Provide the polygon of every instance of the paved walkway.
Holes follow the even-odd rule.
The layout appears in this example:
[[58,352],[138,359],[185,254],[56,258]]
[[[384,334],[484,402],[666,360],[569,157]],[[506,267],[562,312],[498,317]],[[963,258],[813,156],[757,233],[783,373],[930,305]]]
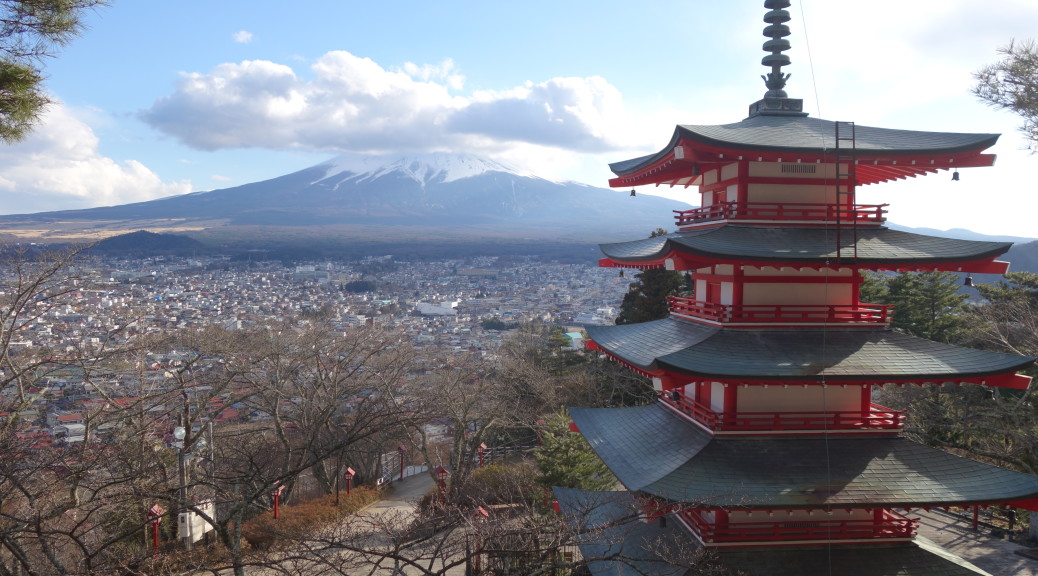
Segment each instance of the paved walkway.
[[[394,480],[389,485],[379,501],[367,507],[360,513],[364,516],[382,516],[386,518],[407,518],[416,511],[416,502],[426,494],[435,489],[435,482],[428,472],[420,471],[401,480]],[[402,569],[386,567],[374,573],[380,576],[405,576],[418,572],[407,568]],[[446,571],[446,576],[465,576],[465,565],[459,565]]]
[[434,481],[428,472],[418,472],[399,480],[391,482],[380,500],[365,509],[364,514],[375,514],[393,511],[409,511],[413,509],[414,504],[434,487]]
[[380,499],[358,512],[357,516],[362,522],[369,520],[377,524],[384,522],[395,525],[403,523],[409,524],[417,510],[416,504],[425,494],[434,489],[435,482],[426,471],[418,471],[402,480],[394,480],[385,487]]
[[911,516],[920,518],[919,536],[927,539],[994,576],[1038,576],[1038,560],[1019,554],[1018,551],[1027,551],[1032,549],[1004,540],[994,538],[984,531],[974,532],[969,523],[936,511],[927,512],[913,509]]

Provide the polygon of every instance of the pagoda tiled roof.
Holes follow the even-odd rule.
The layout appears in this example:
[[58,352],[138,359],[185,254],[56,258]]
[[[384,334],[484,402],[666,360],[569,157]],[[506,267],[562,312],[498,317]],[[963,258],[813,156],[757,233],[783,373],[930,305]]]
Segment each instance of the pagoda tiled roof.
[[636,324],[587,327],[589,337],[607,353],[645,372],[662,370],[702,377],[754,380],[827,380],[833,382],[867,379],[878,381],[923,380],[941,382],[1017,372],[1035,362],[1032,357],[967,348],[931,341],[884,328],[864,328],[848,329],[818,328],[733,330],[671,318]]
[[[662,259],[675,252],[696,262],[698,258],[705,262],[725,261],[771,263],[778,264],[791,263],[823,264],[838,258],[836,231],[814,227],[777,227],[727,225],[683,231],[647,239],[599,245],[605,256],[616,262],[642,263]],[[856,238],[856,264],[895,268],[899,265],[912,266],[950,262],[968,262],[993,259],[1009,250],[1012,243],[953,239],[910,233],[882,227],[860,228],[854,232],[843,232],[843,242]],[[855,249],[846,246],[840,251],[844,258],[855,253]]]
[[605,409],[570,409],[570,417],[595,451],[627,489],[678,502],[705,507],[742,507],[754,509],[817,509],[827,507],[893,507],[902,508],[983,504],[1021,500],[1038,497],[1038,477],[966,459],[899,437],[784,438],[770,437],[740,438],[715,437],[658,403],[647,406]]
[[717,551],[721,562],[730,569],[749,576],[802,576],[806,574],[839,574],[843,576],[979,576],[990,574],[935,545],[921,542],[906,543],[841,545],[837,546],[771,547],[764,549],[728,549]]
[[553,491],[561,515],[578,535],[578,545],[592,575],[597,576],[682,576],[689,567],[669,562],[657,553],[664,549],[693,552],[700,547],[688,531],[675,521],[668,522],[666,526],[660,526],[659,522],[646,523],[638,519],[639,509],[637,502],[629,492],[587,491],[555,487]]
[[[836,147],[836,122],[808,117],[759,115],[750,117],[738,122],[720,125],[678,125],[669,144],[658,153],[610,164],[611,170],[618,175],[625,175],[664,159],[681,142],[704,145],[716,149],[753,151],[816,155],[831,154]],[[855,129],[855,154],[861,161],[873,156],[926,156],[949,155],[989,148],[997,142],[998,134],[974,133],[932,132],[881,128],[857,125]]]
[[[554,495],[567,522],[577,533],[586,535],[578,544],[593,576],[672,576],[685,573],[687,566],[673,564],[701,549],[701,545],[672,519],[665,527],[658,522],[645,523],[634,517],[638,509],[638,503],[629,492],[598,492],[555,488]],[[799,546],[714,549],[718,559],[727,569],[749,576],[801,576],[805,574],[839,574],[843,576],[976,576],[985,572],[920,538],[918,542],[842,544],[838,546]],[[664,558],[662,551],[670,552],[677,558]]]

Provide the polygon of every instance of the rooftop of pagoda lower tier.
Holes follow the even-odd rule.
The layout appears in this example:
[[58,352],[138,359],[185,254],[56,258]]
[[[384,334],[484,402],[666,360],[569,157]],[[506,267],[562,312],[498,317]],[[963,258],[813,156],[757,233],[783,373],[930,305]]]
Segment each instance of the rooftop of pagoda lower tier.
[[1010,249],[1012,243],[953,239],[923,235],[894,230],[884,227],[861,228],[854,232],[844,229],[838,238],[844,245],[837,251],[838,236],[835,230],[813,227],[725,225],[687,230],[652,238],[599,245],[606,258],[599,263],[603,266],[646,268],[663,267],[690,270],[718,264],[736,264],[779,267],[834,267],[840,262],[864,269],[910,271],[948,270],[981,273],[1006,273],[1009,264],[993,260]]
[[[702,549],[701,544],[672,517],[664,526],[659,521],[643,522],[637,519],[641,508],[638,502],[629,492],[599,492],[554,488],[554,495],[565,520],[579,535],[578,544],[593,576],[676,576],[687,573],[689,559]],[[802,576],[806,574],[838,574],[842,576],[874,576],[895,574],[901,576],[974,576],[987,573],[922,538],[912,542],[843,544],[839,546],[808,546],[728,548],[712,549],[718,561],[730,570],[750,576]]]
[[667,145],[657,153],[610,164],[617,177],[610,180],[610,187],[626,187],[651,184],[687,187],[695,181],[693,175],[720,165],[741,161],[756,162],[803,163],[833,162],[839,151],[846,158],[854,157],[857,184],[870,184],[916,176],[948,169],[993,165],[995,156],[981,152],[997,143],[998,134],[929,132],[879,128],[841,123],[841,138],[849,138],[853,128],[854,142],[846,140],[836,141],[837,122],[807,117],[759,115],[725,125],[678,125]]
[[884,327],[756,329],[723,328],[669,317],[664,319],[636,324],[586,327],[590,340],[607,354],[641,373],[652,376],[668,374],[733,382],[749,381],[758,383],[813,382],[837,385],[843,383],[970,382],[1002,387],[1018,387],[1027,378],[1015,376],[1015,372],[1033,364],[1036,358],[968,348],[926,340]]
[[605,464],[628,490],[694,507],[784,510],[832,508],[916,508],[1016,502],[1029,507],[1038,494],[1038,477],[966,459],[897,436],[820,438],[762,437],[716,437],[657,403],[639,407],[569,410],[573,422]]

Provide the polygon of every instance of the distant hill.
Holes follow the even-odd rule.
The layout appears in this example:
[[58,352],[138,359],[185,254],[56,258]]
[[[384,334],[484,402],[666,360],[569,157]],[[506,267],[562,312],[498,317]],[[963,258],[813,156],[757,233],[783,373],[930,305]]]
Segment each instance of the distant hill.
[[1033,238],[1003,235],[987,235],[960,228],[956,228],[945,230],[921,227],[909,227],[890,222],[886,222],[888,228],[919,234],[942,237],[966,240],[998,241],[1005,242],[1013,242],[1019,244],[1033,242],[1038,240],[1038,238]]
[[111,255],[141,256],[162,255],[174,255],[187,256],[205,254],[212,252],[210,248],[198,241],[183,235],[154,233],[147,231],[142,230],[110,237],[91,247],[88,252]]
[[[1010,271],[1028,271],[1038,273],[1038,240],[1032,238],[1003,235],[987,235],[960,228],[945,230],[926,228],[916,228],[904,226],[888,222],[887,226],[893,229],[927,235],[968,240],[1011,242],[1015,243],[1008,252],[997,259],[1011,262]],[[997,281],[1000,275],[980,274],[974,276],[974,280],[979,283],[991,283]]]
[[1000,258],[1011,263],[1010,271],[1028,271],[1038,273],[1038,241],[1031,241],[1024,243],[1014,244],[1007,254]]

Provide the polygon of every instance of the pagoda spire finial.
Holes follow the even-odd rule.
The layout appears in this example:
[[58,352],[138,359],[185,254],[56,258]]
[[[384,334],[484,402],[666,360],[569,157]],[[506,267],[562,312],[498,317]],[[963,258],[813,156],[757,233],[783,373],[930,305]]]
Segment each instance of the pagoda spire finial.
[[788,95],[783,89],[790,74],[782,74],[781,67],[790,64],[790,57],[782,52],[790,49],[790,42],[785,39],[790,33],[790,29],[785,23],[791,19],[789,13],[784,9],[790,6],[790,0],[765,0],[764,7],[769,10],[764,17],[764,21],[769,24],[764,29],[764,36],[771,38],[763,44],[763,50],[771,53],[762,59],[762,64],[771,68],[771,72],[766,76],[762,76],[768,89],[765,98],[784,98]]
[[764,0],[764,6],[767,10],[763,20],[768,24],[764,29],[763,34],[770,39],[763,43],[763,50],[769,53],[762,60],[763,65],[771,68],[771,73],[762,76],[768,89],[762,100],[750,105],[750,117],[761,115],[804,116],[802,99],[789,98],[784,89],[790,74],[782,73],[782,67],[790,64],[790,57],[783,52],[790,49],[790,42],[785,38],[791,34],[787,23],[792,18],[786,10],[791,4],[790,0]]

